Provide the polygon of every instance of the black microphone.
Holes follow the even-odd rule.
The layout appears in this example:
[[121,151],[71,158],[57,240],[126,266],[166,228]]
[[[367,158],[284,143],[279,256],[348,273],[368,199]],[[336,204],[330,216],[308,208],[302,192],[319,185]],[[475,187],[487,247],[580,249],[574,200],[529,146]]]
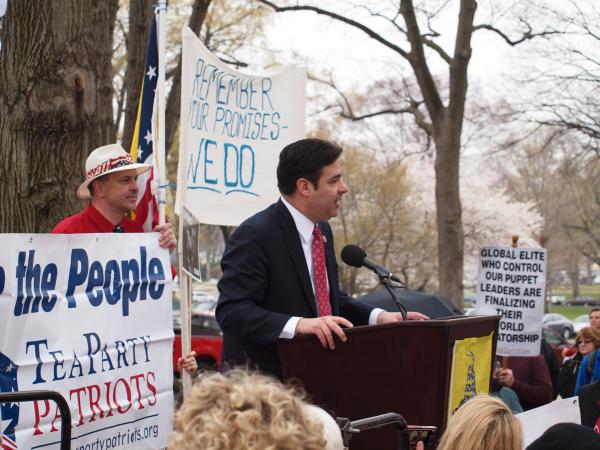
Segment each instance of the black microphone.
[[347,265],[359,268],[362,267],[366,267],[375,272],[378,276],[382,285],[386,288],[399,310],[404,320],[407,320],[407,311],[401,300],[397,296],[394,291],[394,288],[402,287],[403,289],[407,285],[383,267],[376,264],[366,258],[366,253],[363,249],[356,245],[348,244],[341,250],[341,258]]
[[350,266],[359,268],[361,267],[365,267],[373,271],[381,278],[387,278],[391,280],[404,285],[404,283],[397,277],[384,267],[380,266],[366,258],[366,252],[358,246],[353,244],[348,244],[341,250],[341,258],[344,263]]

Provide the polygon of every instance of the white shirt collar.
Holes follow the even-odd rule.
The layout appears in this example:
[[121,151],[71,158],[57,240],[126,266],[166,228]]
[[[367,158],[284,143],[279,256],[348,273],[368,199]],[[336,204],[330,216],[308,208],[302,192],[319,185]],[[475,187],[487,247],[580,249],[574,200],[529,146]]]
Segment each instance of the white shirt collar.
[[295,223],[297,229],[302,240],[306,243],[311,241],[314,228],[315,224],[309,219],[305,216],[292,205],[281,196],[282,203],[287,207]]

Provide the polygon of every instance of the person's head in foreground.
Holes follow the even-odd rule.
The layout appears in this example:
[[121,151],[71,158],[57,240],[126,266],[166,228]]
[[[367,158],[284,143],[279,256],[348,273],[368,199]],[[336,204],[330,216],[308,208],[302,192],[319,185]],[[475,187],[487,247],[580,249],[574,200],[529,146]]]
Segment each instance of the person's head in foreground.
[[170,450],[240,450],[244,449],[269,450],[291,450],[296,449],[313,450],[343,450],[341,434],[333,418],[320,409],[306,403],[302,393],[283,385],[275,379],[262,375],[239,370],[231,370],[224,374],[216,373],[201,378],[195,385],[175,417],[175,429],[169,446]]
[[449,421],[446,429],[436,450],[521,450],[523,438],[521,425],[519,421],[502,401],[494,397],[483,394],[473,398],[460,407]]

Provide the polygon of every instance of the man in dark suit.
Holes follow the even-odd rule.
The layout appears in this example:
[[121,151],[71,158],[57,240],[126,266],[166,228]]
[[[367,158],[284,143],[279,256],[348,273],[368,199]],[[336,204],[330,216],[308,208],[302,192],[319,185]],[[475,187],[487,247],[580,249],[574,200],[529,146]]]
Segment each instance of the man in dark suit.
[[[343,196],[349,190],[342,179],[341,165],[339,160],[342,150],[337,144],[317,139],[304,139],[286,146],[281,152],[277,170],[278,186],[282,196],[280,200],[243,222],[229,238],[221,263],[223,275],[218,285],[220,295],[215,315],[223,331],[224,337],[222,358],[224,367],[247,365],[282,378],[280,363],[276,343],[279,338],[291,338],[300,334],[314,334],[325,348],[335,349],[334,334],[344,343],[347,339],[342,327],[402,321],[402,314],[383,311],[352,300],[339,289],[338,273],[331,229],[327,221],[336,216]],[[408,319],[427,319],[423,314],[409,312]]]

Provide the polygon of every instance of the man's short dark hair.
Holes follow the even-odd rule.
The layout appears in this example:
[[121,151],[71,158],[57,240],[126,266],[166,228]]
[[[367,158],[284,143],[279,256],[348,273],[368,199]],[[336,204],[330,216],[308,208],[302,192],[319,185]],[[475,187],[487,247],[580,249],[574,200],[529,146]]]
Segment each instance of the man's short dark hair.
[[290,195],[294,193],[296,189],[296,183],[298,179],[303,178],[309,180],[318,190],[318,180],[324,167],[334,163],[340,156],[342,152],[342,148],[337,144],[333,142],[314,138],[309,138],[297,141],[286,146],[280,154],[277,172],[278,187],[280,192],[285,195]]
[[93,180],[88,185],[88,189],[92,198],[94,195],[93,183],[96,181],[102,181],[106,180],[107,176],[106,175],[108,174],[105,174],[98,177]]
[[600,308],[598,307],[594,307],[596,308],[592,308],[588,315],[588,317],[592,317],[591,316],[593,312],[599,312],[600,310]]

